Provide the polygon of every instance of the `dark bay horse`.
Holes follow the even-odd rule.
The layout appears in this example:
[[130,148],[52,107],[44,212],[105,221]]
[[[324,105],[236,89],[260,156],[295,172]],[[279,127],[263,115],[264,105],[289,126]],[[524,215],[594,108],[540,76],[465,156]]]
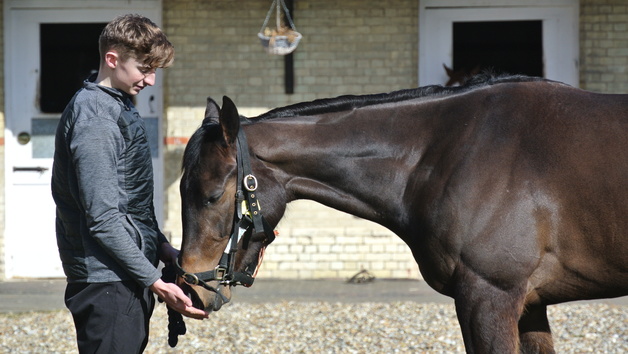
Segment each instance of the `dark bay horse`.
[[[264,229],[276,227],[290,200],[309,199],[382,225],[393,231],[410,247],[426,282],[437,291],[453,298],[467,352],[474,353],[554,352],[546,306],[563,302],[628,295],[628,95],[596,94],[543,79],[512,76],[475,78],[463,86],[451,88],[432,86],[377,95],[345,96],[278,108],[253,119],[241,117],[231,99],[224,97],[222,108],[209,98],[204,122],[186,146],[181,184],[183,232],[179,285],[191,295],[197,306],[216,311],[230,296],[229,285],[251,283],[259,252],[273,239]],[[247,215],[262,213],[264,226],[242,227],[233,223]],[[253,201],[242,197],[242,190],[255,196]],[[223,262],[229,249],[230,262]],[[261,210],[249,210],[261,203]]]

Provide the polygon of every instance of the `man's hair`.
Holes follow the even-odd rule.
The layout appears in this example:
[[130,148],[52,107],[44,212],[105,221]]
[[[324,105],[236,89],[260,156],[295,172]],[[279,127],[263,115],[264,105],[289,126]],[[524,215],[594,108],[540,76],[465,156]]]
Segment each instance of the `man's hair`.
[[152,69],[157,68],[164,68],[170,66],[174,59],[174,47],[168,40],[166,36],[156,24],[149,19],[143,16],[135,14],[128,14],[117,17],[105,26],[99,38],[99,52],[102,59],[108,51],[115,50],[123,61],[131,57],[141,62]]

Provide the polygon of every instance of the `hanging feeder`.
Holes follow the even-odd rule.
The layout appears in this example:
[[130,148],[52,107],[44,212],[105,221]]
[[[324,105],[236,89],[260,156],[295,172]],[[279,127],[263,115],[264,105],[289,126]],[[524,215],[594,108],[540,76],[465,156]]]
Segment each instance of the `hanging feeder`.
[[[258,35],[262,45],[267,53],[277,55],[286,55],[293,52],[296,48],[303,35],[297,32],[284,0],[274,0],[267,14],[266,18]],[[276,12],[276,28],[272,29],[266,26],[274,9]],[[282,9],[289,26],[289,27],[282,23],[281,18]]]

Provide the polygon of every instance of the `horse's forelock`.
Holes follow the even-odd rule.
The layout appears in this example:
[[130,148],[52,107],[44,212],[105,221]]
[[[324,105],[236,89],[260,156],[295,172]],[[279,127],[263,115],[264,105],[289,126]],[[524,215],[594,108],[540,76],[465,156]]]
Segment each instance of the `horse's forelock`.
[[196,168],[200,162],[202,147],[203,143],[209,139],[217,139],[221,136],[220,129],[220,125],[215,121],[206,119],[201,126],[197,129],[188,142],[185,149],[182,162],[182,171],[189,173],[196,169]]

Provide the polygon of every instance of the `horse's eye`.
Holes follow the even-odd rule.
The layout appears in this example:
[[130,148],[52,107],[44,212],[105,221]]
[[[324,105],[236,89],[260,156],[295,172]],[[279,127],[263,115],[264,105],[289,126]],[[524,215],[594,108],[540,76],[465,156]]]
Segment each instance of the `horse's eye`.
[[203,205],[206,206],[210,206],[213,204],[214,204],[223,196],[224,192],[219,192],[215,193],[209,197],[205,199],[204,198]]

